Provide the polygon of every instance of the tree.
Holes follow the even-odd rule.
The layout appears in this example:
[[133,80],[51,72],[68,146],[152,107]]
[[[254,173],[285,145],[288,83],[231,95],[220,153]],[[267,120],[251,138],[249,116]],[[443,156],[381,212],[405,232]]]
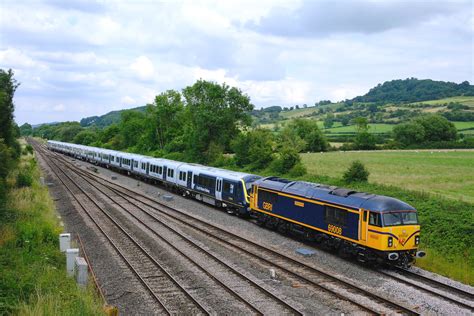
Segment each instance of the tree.
[[123,149],[131,147],[137,145],[141,139],[143,132],[143,123],[145,119],[145,114],[135,111],[128,110],[121,113],[121,120],[119,124],[119,129],[121,138],[120,148],[118,149]]
[[354,119],[353,122],[356,126],[355,127],[358,133],[359,132],[367,132],[369,128],[367,118],[363,117],[358,117]]
[[20,126],[20,132],[21,136],[28,136],[32,135],[33,131],[33,129],[31,125],[27,123],[24,123],[24,124]]
[[0,69],[0,139],[3,139],[6,146],[10,147],[14,145],[15,140],[13,127],[14,107],[13,98],[16,90],[19,85],[14,78],[14,73],[11,69],[7,71]]
[[343,115],[341,118],[341,123],[343,126],[347,126],[350,122],[350,117],[346,115]]
[[327,129],[332,127],[334,123],[334,114],[330,113],[328,113],[325,118],[324,121],[324,127]]
[[202,80],[198,80],[194,85],[187,87],[183,90],[183,95],[186,101],[186,105],[185,112],[187,123],[184,134],[185,143],[188,147],[187,150],[192,158],[203,163],[207,162],[209,157],[205,155],[211,143],[218,145],[225,149],[229,149],[231,140],[240,133],[240,127],[248,127],[251,123],[251,118],[249,114],[253,107],[248,96],[244,94],[238,89],[233,87],[231,88],[225,84],[220,85],[216,83]]
[[273,135],[268,129],[258,129],[239,134],[232,142],[232,148],[235,154],[234,157],[237,165],[241,167],[247,167],[251,170],[258,170],[265,169],[270,164],[273,159],[273,148],[274,146]]
[[425,131],[422,125],[415,122],[409,122],[407,123],[399,124],[394,127],[392,132],[395,140],[401,144],[406,146],[414,144],[418,144],[424,142],[425,138]]
[[[151,138],[157,140],[158,148],[162,149],[175,138],[183,134],[184,128],[183,119],[184,121],[184,105],[182,101],[181,94],[177,91],[173,90],[169,90],[155,97],[154,105],[150,109],[153,129],[151,131]],[[150,144],[153,149],[153,144]]]
[[457,136],[457,131],[455,126],[445,118],[439,115],[425,115],[414,120],[415,123],[419,124],[423,127],[425,135],[425,141],[451,141],[456,140]]
[[304,140],[306,144],[301,150],[304,151],[318,152],[323,151],[327,151],[329,145],[326,138],[322,132],[319,128],[316,121],[312,120],[302,119],[295,119],[287,125],[287,128],[294,130],[297,135],[303,140]]
[[354,141],[354,145],[355,149],[362,150],[372,150],[376,149],[376,140],[374,136],[367,131],[362,131],[357,133]]
[[98,140],[98,133],[92,130],[88,129],[84,130],[83,130],[77,134],[76,135],[73,140],[73,142],[77,144],[90,145]]
[[66,123],[59,125],[56,134],[59,138],[59,140],[66,142],[72,142],[74,138],[77,134],[83,130],[83,129],[78,122],[66,122]]

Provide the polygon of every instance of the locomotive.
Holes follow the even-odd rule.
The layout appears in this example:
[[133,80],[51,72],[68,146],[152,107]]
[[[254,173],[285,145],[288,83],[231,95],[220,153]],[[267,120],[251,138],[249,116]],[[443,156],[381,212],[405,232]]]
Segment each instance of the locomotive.
[[273,229],[283,233],[296,234],[308,240],[321,243],[327,248],[336,250],[343,256],[354,256],[361,262],[372,264],[388,263],[392,265],[407,267],[418,257],[423,257],[426,253],[418,250],[420,239],[420,229],[416,209],[404,202],[390,197],[360,192],[338,187],[300,181],[293,181],[277,177],[262,177],[252,174],[152,157],[87,146],[54,141],[48,141],[48,147],[52,150],[136,176],[145,180],[160,183],[181,194],[227,210],[230,213],[255,218],[258,225]]
[[376,265],[384,263],[407,267],[418,257],[422,257],[426,254],[418,249],[420,238],[420,227],[415,208],[399,200],[390,197],[365,193],[342,188],[300,181],[292,181],[276,177],[269,177],[258,180],[254,183],[250,201],[250,211],[259,225],[264,226],[286,233],[298,234],[309,240],[321,243],[328,248],[337,250],[342,256],[355,256],[359,261]]

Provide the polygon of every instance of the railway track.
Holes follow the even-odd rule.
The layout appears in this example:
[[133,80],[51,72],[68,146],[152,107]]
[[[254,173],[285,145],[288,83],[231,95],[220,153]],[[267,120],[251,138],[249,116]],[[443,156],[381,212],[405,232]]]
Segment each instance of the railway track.
[[[323,290],[342,300],[348,301],[367,312],[375,314],[384,314],[388,312],[395,312],[410,315],[418,315],[418,312],[394,302],[379,295],[314,267],[310,266],[279,252],[256,243],[243,237],[233,234],[221,228],[159,202],[144,195],[103,178],[72,166],[63,156],[58,155],[68,168],[73,168],[84,177],[96,182],[118,195],[122,196],[127,202],[136,204],[140,203],[144,206],[152,209],[176,223],[187,226],[193,230],[199,232],[216,241],[245,255],[258,260],[270,266],[275,267],[288,276],[299,280],[303,283],[319,290]],[[154,220],[163,224],[165,222],[153,214],[146,212]],[[369,300],[371,304],[360,303]],[[373,308],[374,303],[379,306]]]
[[[84,212],[108,241],[143,285],[166,314],[170,315],[186,311],[192,313],[209,315],[210,313],[171,275],[167,271],[157,260],[152,257],[144,247],[123,228],[120,224],[107,214],[106,210],[100,205],[68,175],[53,163],[46,162],[52,171]],[[78,194],[74,192],[73,188],[66,181],[72,184],[104,215],[102,221],[106,218],[110,219],[109,226],[109,232],[100,224],[100,220],[93,216],[89,206],[78,198]],[[111,236],[111,227],[115,227],[119,230],[112,229],[115,234],[115,238]],[[170,288],[176,289],[170,292]],[[120,238],[120,243],[116,240]]]
[[[144,221],[133,214],[128,208],[137,208],[144,212],[148,212],[144,209],[131,203],[127,207],[111,198],[110,195],[105,192],[85,178],[84,180],[95,189],[103,194],[110,199],[111,203],[114,204],[133,217],[142,225],[148,229],[158,239],[166,244],[195,265],[205,274],[221,286],[229,293],[251,310],[255,314],[260,315],[264,315],[264,310],[251,303],[240,294],[237,291],[214,276],[204,265],[197,262],[184,252],[176,247],[169,241],[162,237],[163,233],[162,231],[158,232]],[[215,261],[225,266],[230,271],[243,280],[245,284],[238,285],[237,288],[250,284],[264,294],[274,300],[273,304],[275,303],[281,305],[284,309],[290,313],[298,315],[304,314],[296,308],[292,306],[283,299],[280,298],[255,281],[252,280],[241,272],[231,266],[212,254],[208,251],[194,242],[190,239],[173,228],[169,227],[170,230],[177,234],[209,257]],[[137,257],[140,262],[143,262],[143,257],[139,253]],[[153,269],[147,268],[148,272]],[[47,154],[43,149],[42,153]],[[178,311],[178,313],[182,313],[184,311]],[[207,266],[210,262],[206,262]]]
[[[474,294],[459,288],[450,285],[420,274],[410,270],[399,268],[395,268],[395,271],[378,270],[382,274],[405,284],[423,291],[455,304],[472,312],[474,312],[474,305],[471,303],[474,302]],[[413,281],[416,279],[419,283]]]

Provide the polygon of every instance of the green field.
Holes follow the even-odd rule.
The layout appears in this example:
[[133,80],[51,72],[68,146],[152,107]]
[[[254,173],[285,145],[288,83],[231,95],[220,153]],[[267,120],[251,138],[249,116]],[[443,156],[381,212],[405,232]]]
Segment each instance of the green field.
[[474,128],[474,122],[453,122],[453,123],[458,130],[468,129],[470,128]]
[[340,178],[353,160],[361,160],[370,171],[369,182],[391,185],[407,189],[426,192],[446,197],[474,203],[474,151],[443,151],[433,150],[431,151],[383,151],[361,152],[338,152],[302,154],[303,162],[307,168],[309,174],[328,176]]
[[457,96],[455,97],[451,97],[442,99],[425,101],[419,102],[413,102],[415,103],[419,103],[436,105],[449,103],[454,102],[456,102],[470,106],[474,106],[474,96]]
[[[369,132],[374,133],[390,133],[395,125],[391,124],[380,124],[377,123],[373,124],[369,124]],[[329,129],[324,129],[325,132],[332,133],[354,133],[356,132],[355,125],[342,126],[339,122],[339,126],[338,127],[335,123],[335,126]]]

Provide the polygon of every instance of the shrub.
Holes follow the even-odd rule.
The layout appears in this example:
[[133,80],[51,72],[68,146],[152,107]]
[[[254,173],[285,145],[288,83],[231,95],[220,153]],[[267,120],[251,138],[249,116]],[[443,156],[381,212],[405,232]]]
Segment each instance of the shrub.
[[299,162],[292,167],[288,173],[289,176],[292,177],[299,177],[305,175],[307,172],[307,170],[303,163]]
[[365,167],[360,161],[356,160],[357,161],[353,161],[351,165],[344,174],[343,176],[343,180],[347,183],[354,182],[367,182],[368,180],[369,173],[367,169]]
[[22,170],[17,174],[16,184],[18,188],[26,187],[30,187],[31,186],[33,182],[33,178],[29,170]]
[[297,150],[293,147],[285,146],[279,150],[279,154],[278,158],[273,161],[270,166],[271,171],[275,172],[279,174],[285,174],[289,173],[291,169],[299,163],[301,163],[301,159]]

